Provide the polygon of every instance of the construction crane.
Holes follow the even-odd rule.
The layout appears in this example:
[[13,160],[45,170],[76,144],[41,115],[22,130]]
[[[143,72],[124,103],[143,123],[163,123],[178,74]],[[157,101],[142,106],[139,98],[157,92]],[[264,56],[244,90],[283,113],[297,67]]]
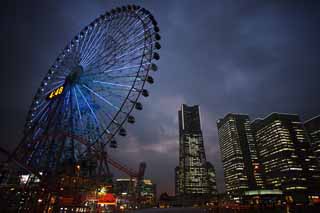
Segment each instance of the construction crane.
[[[126,174],[130,177],[131,182],[131,186],[134,179],[136,181],[136,185],[133,191],[134,199],[138,202],[140,198],[141,186],[144,177],[146,166],[146,162],[140,162],[138,170],[133,170],[125,165],[111,158],[108,154],[104,148],[105,144],[104,145],[101,141],[100,146],[98,149],[99,144],[96,146],[90,146],[90,147],[94,153],[93,157],[96,158],[93,160],[100,161],[99,165],[102,166],[104,163],[104,167],[107,168],[107,175],[109,175],[109,169],[108,165],[110,165],[116,169]],[[8,151],[0,147],[0,152],[8,157],[8,161],[12,162],[29,173],[34,175],[39,178],[42,182],[46,182],[45,177],[41,175],[41,171],[38,171],[22,162],[18,160]],[[81,144],[86,146],[90,145],[87,140],[79,136],[68,133],[61,132],[57,134],[46,135],[45,137],[49,138],[49,137],[53,136],[57,137],[57,135],[63,137],[68,137],[73,139],[77,141]],[[103,175],[100,171],[99,175]],[[38,141],[34,141],[35,144]]]

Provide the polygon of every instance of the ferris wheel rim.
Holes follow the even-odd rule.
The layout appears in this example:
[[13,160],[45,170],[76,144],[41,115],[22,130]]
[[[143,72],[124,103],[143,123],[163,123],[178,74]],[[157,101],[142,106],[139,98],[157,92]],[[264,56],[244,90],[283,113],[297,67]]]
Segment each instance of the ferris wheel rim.
[[[128,117],[132,112],[134,108],[135,105],[141,96],[142,90],[143,90],[145,86],[146,80],[149,75],[151,65],[153,65],[152,60],[154,60],[154,58],[150,58],[149,62],[147,66],[149,67],[146,72],[145,77],[147,77],[142,80],[142,84],[139,91],[138,91],[133,104],[131,106],[125,118],[123,118],[121,123],[108,140],[107,143],[118,133],[126,121]],[[60,56],[64,54],[65,50],[70,51],[69,46],[73,46],[72,45],[79,34],[80,35],[86,29],[88,29],[96,24],[97,24],[104,15],[103,15],[93,21],[77,34],[74,39],[71,40],[66,47],[58,56],[55,62],[51,67],[49,70],[48,75],[52,72],[54,73],[53,69],[57,68],[56,65],[56,61],[57,61],[61,60]],[[135,78],[134,82],[125,99],[124,98],[119,109],[110,122],[109,125],[110,126],[112,122],[116,119],[121,111],[125,105],[129,100],[129,97],[132,92],[137,79],[141,69],[145,69],[143,67],[143,61],[145,56],[142,56],[140,62],[141,60],[140,65]],[[134,16],[138,16],[141,20],[141,17],[137,15],[137,10],[144,10],[144,14],[147,16],[152,16],[151,13],[143,8],[141,9],[142,8],[131,11],[129,11]],[[117,15],[115,11],[111,11],[111,15],[109,14],[110,19],[117,17]],[[98,140],[106,134],[106,131],[108,127],[106,127],[106,128],[101,135],[96,139]],[[33,99],[32,105],[34,105],[34,102],[37,102],[37,98],[38,92],[37,92]],[[41,85],[46,83],[46,77],[42,80]],[[153,54],[154,50],[153,49],[153,45],[151,45],[151,50],[149,51]],[[153,35],[158,32],[156,32],[152,31],[151,36],[155,36]],[[124,12],[128,12],[128,11],[118,11],[120,10],[116,11],[120,13]],[[158,26],[153,23],[152,23],[153,27],[157,27]],[[146,48],[146,46],[144,46],[144,51],[142,52],[145,52]],[[40,86],[39,90],[37,91],[44,89]],[[30,117],[30,111],[27,116]],[[144,42],[146,42],[146,38],[144,38]],[[153,22],[153,19],[150,21]],[[107,12],[106,15],[108,14]],[[36,125],[35,123],[34,126]]]

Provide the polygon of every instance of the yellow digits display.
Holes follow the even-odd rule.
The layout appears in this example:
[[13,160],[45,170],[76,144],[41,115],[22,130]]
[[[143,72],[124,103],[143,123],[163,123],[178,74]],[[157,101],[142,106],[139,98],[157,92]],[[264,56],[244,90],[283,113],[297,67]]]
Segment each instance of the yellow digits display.
[[61,86],[59,87],[54,90],[48,95],[48,99],[53,99],[57,97],[62,94],[62,93],[64,89],[64,88],[65,87]]

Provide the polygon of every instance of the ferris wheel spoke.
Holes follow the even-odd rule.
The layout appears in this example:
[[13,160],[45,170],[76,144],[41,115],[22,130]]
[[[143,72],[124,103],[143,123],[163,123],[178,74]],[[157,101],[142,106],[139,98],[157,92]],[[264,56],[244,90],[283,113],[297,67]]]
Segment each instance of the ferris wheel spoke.
[[77,94],[75,88],[73,88],[75,98],[76,102],[76,106],[77,106],[78,113],[80,120],[82,126],[83,126],[81,113],[79,103],[77,96]]
[[[113,67],[115,68],[110,67],[106,68],[107,69],[100,74],[104,74],[118,71],[128,70],[132,70],[130,69],[140,67],[142,66],[151,64],[152,63],[148,62],[141,64],[140,61],[137,61],[137,63],[132,63],[132,61],[128,61],[128,62],[124,64],[121,64],[117,67]],[[130,66],[126,66],[129,64],[130,64]]]
[[83,65],[86,67],[93,67],[93,65],[99,64],[99,61],[100,63],[103,59],[103,62],[109,61],[107,60],[111,58],[109,57],[114,57],[114,53],[111,51],[116,49],[117,48],[110,48],[109,47],[110,51],[107,51],[100,54],[95,55],[95,57],[93,57],[90,61],[86,62],[87,63]]
[[49,109],[48,107],[44,113],[42,113],[42,114],[37,122],[40,123],[41,123],[43,119],[47,119],[48,117],[48,113]]
[[[110,98],[111,96],[113,100],[118,100],[120,102],[124,102],[122,101],[127,99],[127,95],[123,95],[114,93],[115,92],[110,92],[109,94]],[[125,111],[124,113],[126,113]]]
[[[131,90],[126,90],[125,93],[123,89],[122,91],[116,90],[115,91],[115,92],[110,91],[111,90],[104,91],[104,89],[101,89],[101,87],[96,87],[96,90],[99,90],[100,88],[101,91],[102,92],[110,98],[110,103],[112,99],[113,101],[113,97],[121,98],[119,100],[119,105],[121,105],[121,102],[127,98],[128,92],[129,91]],[[117,91],[120,91],[117,94],[116,91]],[[118,104],[118,101],[117,102]]]
[[[128,54],[137,49],[145,47],[145,44],[143,43],[133,44],[135,43],[128,43],[124,44],[118,48],[114,54],[117,55],[121,53],[125,53],[124,52],[128,53]],[[115,57],[118,58],[123,55],[125,54],[122,54],[122,55]]]
[[107,43],[108,37],[107,37],[102,40],[102,43],[96,44],[98,45],[94,48],[93,52],[90,53],[90,55],[88,55],[88,57],[83,60],[83,64],[85,67],[89,65],[98,59],[102,59],[111,54],[112,54],[111,48],[108,48],[111,50],[102,52],[101,53],[100,46],[107,46]]
[[140,29],[136,27],[138,26],[137,25],[142,22],[140,21],[142,20],[136,19],[130,26],[130,27],[124,29],[128,29],[125,31],[129,32],[133,29]]
[[[118,40],[121,41],[120,38],[121,36],[126,35],[123,37],[128,37],[129,35],[128,31],[129,33],[130,26],[135,23],[135,20],[132,19],[128,16],[126,20],[125,20],[123,25],[118,27],[118,29],[114,34],[113,32],[113,37]],[[129,19],[129,21],[125,21],[127,20]],[[133,21],[130,21],[131,20]]]
[[59,64],[57,64],[53,67],[55,68],[53,70],[56,72],[56,76],[58,74],[63,76],[67,76],[68,74],[68,72],[65,72],[64,69],[61,68],[64,67]]
[[116,58],[116,59],[120,59],[124,57],[125,56],[131,55],[131,54],[135,53],[135,52],[145,48],[145,46],[140,46],[142,47],[137,47],[137,48],[129,52],[124,54],[117,57]]
[[55,85],[59,84],[59,85],[65,82],[65,80],[60,80],[62,81],[56,81],[51,83],[51,85]]
[[[136,29],[135,31],[130,34],[130,39],[126,42],[130,43],[128,42],[133,42],[138,41],[145,40],[145,36],[141,37],[142,34],[146,34],[146,32],[147,32],[153,28],[153,26],[149,26],[149,27],[145,29],[145,28],[142,27],[141,29]],[[140,39],[137,39],[138,38]]]
[[87,60],[89,60],[90,56],[91,58],[98,49],[98,51],[101,50],[97,48],[101,45],[101,41],[103,43],[107,38],[106,34],[108,33],[104,32],[102,33],[94,39],[93,40],[89,46],[91,47],[90,50],[86,51],[83,57],[82,63],[85,65]]
[[98,83],[111,86],[121,87],[125,88],[130,89],[133,87],[129,85],[120,84],[116,83],[106,82],[101,81],[93,80],[93,83]]
[[[145,44],[143,43],[135,44],[129,43],[128,43],[124,44],[125,45],[119,47],[114,53],[114,55],[120,54],[121,52],[128,52],[126,54],[127,54],[130,55],[132,50],[135,50],[140,48],[140,49],[145,47]],[[115,57],[118,59],[119,57],[120,56]],[[122,55],[126,55],[124,54],[122,54]],[[129,52],[126,51],[131,51]]]
[[[140,55],[135,56],[137,57],[131,58],[131,60],[128,59],[126,63],[122,64],[119,64],[119,66],[123,66],[131,63],[132,64],[136,64],[132,62],[136,62],[137,64],[141,62],[139,59],[139,61],[135,61],[144,56],[144,54],[142,54]],[[110,66],[106,69],[109,69],[113,66]]]
[[[141,67],[141,64],[138,64],[136,65],[135,65],[124,67],[113,69],[108,69],[108,70],[103,72],[104,74],[112,72],[125,70],[134,68]],[[142,64],[143,65],[148,65],[152,63],[147,62],[149,63]]]
[[101,95],[94,91],[90,88],[87,86],[83,84],[81,86],[85,88],[101,100],[103,101],[114,108],[116,110],[120,110],[120,108],[114,105],[109,101],[105,98],[101,96]]
[[[112,92],[108,90],[113,90],[117,92],[118,95],[118,93],[122,94],[123,92],[124,96],[122,97],[126,97],[126,96],[131,89],[133,92],[137,92],[138,91],[134,88],[131,88],[123,86],[118,86],[106,84],[104,82],[94,83],[93,81],[93,84],[90,84],[91,86],[92,87],[98,91],[109,93],[111,93]],[[117,84],[116,82],[115,84]]]
[[[132,83],[136,77],[140,77],[141,76],[137,76],[136,73],[138,73],[138,71],[135,73],[128,73],[128,75],[117,75],[111,76],[110,74],[109,79],[115,80],[113,79],[121,79],[119,80],[123,79],[127,80],[127,78],[132,79]],[[142,80],[138,78],[137,78],[136,80]],[[129,75],[129,74],[133,74],[134,75]],[[124,83],[124,81],[121,82]]]
[[38,98],[35,103],[36,106],[33,107],[33,110],[39,109],[40,108],[49,102],[46,101],[48,100],[40,100],[40,102],[39,102]]
[[88,38],[87,37],[88,32],[86,31],[87,32],[82,31],[79,36],[79,55],[81,55],[84,51],[86,47],[87,43],[88,42],[86,42]]
[[137,45],[140,43],[144,44],[143,43],[144,37],[137,39],[135,39],[146,31],[143,31],[141,32],[137,35],[134,34],[136,34],[136,32],[130,32],[132,33],[126,36],[128,37],[132,35],[134,35],[136,36],[134,36],[134,37],[129,40],[127,39],[118,42],[121,44],[119,49],[127,49],[123,47],[125,47]]
[[99,122],[97,118],[95,113],[94,112],[92,108],[88,102],[88,101],[84,95],[83,94],[80,88],[76,85],[76,87],[82,98],[86,104],[92,115],[96,123],[98,124]]
[[52,81],[54,79],[65,79],[67,77],[65,76],[54,75],[56,76],[52,77]]
[[88,51],[87,49],[82,52],[85,52],[87,56],[85,57],[84,58],[84,59],[89,57],[92,53],[92,52],[97,50],[99,48],[95,48],[98,46],[96,45],[101,45],[101,41],[102,43],[108,39],[108,32],[107,28],[105,31],[102,27],[99,27],[98,31],[95,36],[93,40],[90,45],[87,46],[91,48]]
[[[114,22],[114,25],[118,27],[116,27],[111,28],[114,29],[109,31],[109,35],[113,37],[114,38],[119,38],[116,36],[121,36],[121,30],[126,29],[131,23],[129,18],[129,22],[127,15],[126,17],[120,18],[117,19],[117,23]],[[124,35],[123,33],[122,36]]]
[[[142,46],[141,48],[145,47],[145,44],[143,43],[138,44],[134,43],[134,41],[131,43],[127,42],[121,46],[119,47],[114,51],[113,50],[113,55],[119,53],[117,52],[122,52],[127,51],[131,48],[134,49],[132,48],[136,47],[136,49],[140,47],[141,46]],[[101,57],[100,60],[104,59],[104,57]],[[136,41],[140,41],[143,39],[140,39]],[[127,44],[131,44],[131,46],[129,45]],[[110,58],[111,57],[107,58],[110,59]],[[93,60],[92,63],[94,63]]]
[[63,73],[65,69],[66,70],[69,72],[70,72],[70,68],[75,66],[76,62],[76,57],[73,57],[75,56],[71,53],[70,55],[64,57],[63,61],[60,64],[59,68]]
[[46,109],[47,109],[50,103],[48,102],[45,106],[40,109],[37,113],[33,115],[32,120],[36,120],[39,115]]
[[[85,54],[89,54],[89,52],[93,50],[92,47],[97,43],[98,43],[104,34],[100,32],[103,31],[102,27],[99,28],[93,27],[92,31],[89,33],[91,34],[87,41],[87,45],[85,49],[81,52],[85,53],[83,57],[84,58],[85,58]],[[93,38],[92,35],[92,34],[94,34]],[[96,33],[93,32],[97,31],[96,32]],[[91,49],[88,49],[89,48]]]
[[79,34],[79,39],[78,41],[76,50],[77,54],[80,59],[80,63],[81,61],[81,55],[83,54],[83,50],[86,43],[85,42],[85,37],[80,35]]
[[91,72],[89,73],[96,72],[93,70],[96,70],[101,71],[102,67],[104,70],[104,67],[111,67],[115,65],[116,63],[116,61],[112,60],[107,60],[104,58],[97,58],[96,60],[92,61],[92,63],[87,68],[87,72]]
[[70,99],[70,90],[69,90],[64,97],[64,109],[67,109],[66,112],[68,112],[69,107],[68,109]]
[[[136,78],[134,77],[128,77],[127,75],[125,76],[120,76],[123,78],[117,78],[111,77],[111,76],[107,78],[103,78],[94,84],[95,85],[108,88],[117,89],[127,90],[131,90],[135,91],[136,89],[132,84],[134,83]],[[131,85],[129,85],[130,83]]]
[[[137,56],[135,60],[134,58],[130,60],[129,59],[124,63],[119,63],[116,65],[112,65],[104,68],[106,73],[109,71],[107,70],[111,70],[125,67],[126,69],[127,67],[129,68],[127,69],[132,68],[138,67],[144,64],[143,62],[141,65],[141,60],[137,60],[138,58]],[[142,57],[144,56],[142,55],[141,55]],[[128,66],[129,64],[131,66]],[[148,61],[147,63],[149,63]]]
[[126,24],[125,20],[126,20],[124,16],[123,18],[119,18],[115,19],[112,23],[113,24],[113,28],[112,29],[114,30],[110,30],[109,33],[110,36],[115,37],[116,34],[117,36],[117,34],[121,29],[122,27],[123,29],[125,22]]
[[102,80],[105,80],[110,81],[120,84],[134,83],[132,82],[136,81],[140,81],[141,79],[136,75],[140,72],[138,71],[134,71],[136,72],[124,73],[121,75],[109,75],[106,79],[102,78]]
[[[94,27],[93,30],[90,26],[85,33],[84,37],[85,36],[84,44],[85,44],[84,48],[82,52],[85,53],[87,53],[87,49],[90,47],[90,43],[91,43],[93,39],[92,36],[95,36],[93,37],[97,36],[97,34],[92,32],[96,29]],[[82,55],[81,59],[83,57]]]

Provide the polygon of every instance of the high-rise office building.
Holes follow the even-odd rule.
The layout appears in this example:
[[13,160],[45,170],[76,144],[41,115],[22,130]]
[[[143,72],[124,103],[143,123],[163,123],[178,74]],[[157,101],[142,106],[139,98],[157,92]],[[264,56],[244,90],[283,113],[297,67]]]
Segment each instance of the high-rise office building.
[[305,122],[304,125],[311,138],[311,146],[314,153],[317,159],[319,165],[320,163],[320,115],[318,116],[313,118]]
[[[179,119],[179,166],[175,168],[176,194],[181,196],[185,195],[206,194],[214,194],[217,192],[212,190],[217,186],[211,186],[211,184],[215,184],[215,181],[211,181],[216,177],[211,173],[214,173],[214,169],[210,168],[208,169],[206,159],[203,141],[203,137],[201,129],[200,118],[200,113],[199,106],[188,106],[184,104],[181,107],[178,113]],[[211,175],[209,181],[208,171],[210,170]]]
[[218,133],[222,160],[223,164],[226,189],[228,194],[234,197],[242,195],[246,190],[259,188],[263,188],[263,183],[261,175],[261,167],[258,160],[253,134],[251,128],[249,117],[248,115],[228,113],[224,118],[217,121]]
[[251,124],[255,133],[255,137],[259,160],[263,167],[265,184],[266,188],[280,189],[288,196],[295,200],[301,199],[307,195],[307,193],[315,189],[318,170],[315,157],[311,151],[310,142],[303,125],[300,120],[298,115],[288,114],[272,113],[272,114],[263,119],[257,119]]

